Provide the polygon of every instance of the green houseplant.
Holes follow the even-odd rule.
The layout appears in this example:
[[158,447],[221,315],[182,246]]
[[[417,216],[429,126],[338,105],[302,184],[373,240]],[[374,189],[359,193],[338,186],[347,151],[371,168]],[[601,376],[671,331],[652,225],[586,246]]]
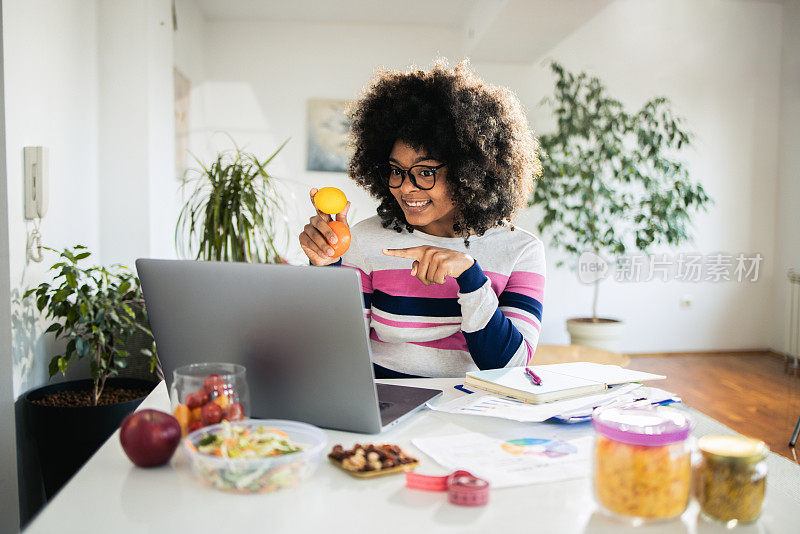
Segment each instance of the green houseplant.
[[[689,225],[693,213],[708,206],[711,201],[701,185],[691,180],[688,167],[678,156],[692,144],[692,134],[683,128],[683,120],[675,115],[670,102],[664,97],[649,99],[638,111],[628,112],[621,102],[611,97],[600,80],[585,73],[572,74],[555,61],[549,65],[555,77],[554,97],[545,99],[556,120],[556,131],[540,136],[543,171],[529,204],[543,212],[537,228],[549,234],[553,246],[576,258],[586,252],[610,257],[623,255],[632,250],[647,252],[651,246],[659,244],[676,245],[689,239]],[[595,278],[592,317],[573,319],[567,322],[577,329],[584,322],[597,330],[607,325],[615,329],[620,321],[598,317],[597,308],[599,278]]]
[[30,390],[22,396],[25,438],[30,440],[40,473],[36,474],[48,500],[115,430],[126,415],[134,410],[156,384],[156,376],[151,380],[115,377],[119,371],[127,366],[130,355],[125,346],[135,334],[142,333],[149,342],[149,347],[140,350],[150,361],[151,371],[158,366],[138,278],[123,266],[82,266],[83,261],[91,255],[86,247],[79,245],[59,252],[51,248],[42,247],[58,255],[58,260],[50,269],[52,279],[26,291],[24,298],[34,298],[36,307],[51,323],[45,331],[66,342],[48,364],[51,378],[59,372],[63,374],[78,360],[88,360],[90,378],[51,384]]
[[191,187],[191,191],[179,215],[175,232],[176,247],[183,253],[188,243],[188,252],[200,260],[283,263],[276,244],[281,226],[285,229],[284,202],[276,187],[275,180],[266,170],[267,166],[287,143],[288,138],[273,154],[263,161],[253,154],[241,151],[237,146],[233,151],[220,153],[210,165],[206,166],[198,161],[199,169],[190,169],[184,178],[183,187]]
[[[49,364],[49,373],[51,377],[60,372],[64,374],[70,364],[79,358],[90,358],[89,368],[93,384],[91,399],[93,406],[98,404],[108,379],[127,366],[128,351],[124,349],[126,341],[138,331],[142,331],[152,340],[153,336],[146,324],[144,302],[138,278],[125,267],[119,264],[108,268],[101,266],[80,267],[79,262],[92,254],[82,244],[60,252],[44,247],[59,254],[60,261],[49,267],[55,278],[52,283],[44,282],[37,287],[28,290],[24,296],[36,295],[36,307],[53,321],[44,333],[54,332],[56,339],[61,338],[67,340],[63,354],[54,355]],[[151,371],[157,366],[157,357],[153,347],[141,350],[142,354],[151,358]]]

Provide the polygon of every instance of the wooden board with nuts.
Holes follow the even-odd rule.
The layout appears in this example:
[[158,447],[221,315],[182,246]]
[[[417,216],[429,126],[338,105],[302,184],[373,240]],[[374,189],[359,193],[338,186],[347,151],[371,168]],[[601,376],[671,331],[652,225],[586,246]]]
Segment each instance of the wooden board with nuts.
[[371,444],[357,444],[350,449],[344,449],[342,445],[335,445],[328,456],[332,463],[356,478],[369,478],[407,471],[415,469],[419,464],[419,460],[405,454],[399,446],[388,444],[377,445]]

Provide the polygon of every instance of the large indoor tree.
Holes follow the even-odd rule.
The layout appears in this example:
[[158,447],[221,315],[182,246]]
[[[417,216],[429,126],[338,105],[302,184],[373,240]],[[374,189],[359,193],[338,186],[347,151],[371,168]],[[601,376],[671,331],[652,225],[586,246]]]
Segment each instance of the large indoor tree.
[[[599,79],[584,72],[573,74],[555,61],[550,65],[556,79],[554,95],[544,100],[556,118],[556,131],[541,136],[543,175],[538,181],[529,204],[543,212],[537,229],[550,237],[550,244],[576,258],[586,251],[609,257],[624,255],[631,250],[647,252],[653,244],[677,245],[689,239],[691,217],[697,210],[706,208],[711,201],[701,185],[690,178],[689,167],[680,157],[692,142],[692,134],[684,128],[682,119],[676,116],[669,101],[661,96],[648,100],[638,111],[628,112],[621,102],[609,95],[607,89]],[[595,280],[591,320],[597,321],[597,301],[599,280]]]

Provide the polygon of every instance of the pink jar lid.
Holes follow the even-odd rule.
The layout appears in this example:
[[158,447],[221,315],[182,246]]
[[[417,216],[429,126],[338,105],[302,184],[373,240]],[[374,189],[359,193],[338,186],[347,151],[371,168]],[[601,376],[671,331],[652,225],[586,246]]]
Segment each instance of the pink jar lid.
[[690,418],[682,412],[673,408],[662,406],[649,406],[645,407],[613,407],[595,410],[592,417],[593,426],[598,433],[610,439],[620,442],[635,445],[655,446],[681,442],[687,439],[692,430],[693,424]]

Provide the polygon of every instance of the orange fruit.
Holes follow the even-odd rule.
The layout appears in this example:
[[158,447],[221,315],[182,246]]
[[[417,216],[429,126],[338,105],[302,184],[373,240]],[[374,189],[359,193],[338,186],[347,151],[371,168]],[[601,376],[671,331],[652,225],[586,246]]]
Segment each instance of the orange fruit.
[[336,187],[324,187],[317,191],[314,197],[314,203],[318,210],[329,215],[337,214],[344,210],[347,203],[346,195]]
[[223,410],[223,411],[227,409],[230,405],[230,400],[228,396],[224,395],[219,395],[212,401],[216,404],[220,406]]
[[182,432],[184,436],[188,428],[191,417],[190,409],[184,404],[179,404],[175,409],[173,414],[179,423],[181,427]]
[[193,421],[200,421],[201,419],[202,407],[198,407],[191,410],[190,411],[190,422]]
[[350,246],[351,238],[350,230],[346,223],[338,221],[332,221],[327,223],[337,236],[337,240],[336,244],[331,245],[334,251],[333,257],[337,258],[344,254]]

